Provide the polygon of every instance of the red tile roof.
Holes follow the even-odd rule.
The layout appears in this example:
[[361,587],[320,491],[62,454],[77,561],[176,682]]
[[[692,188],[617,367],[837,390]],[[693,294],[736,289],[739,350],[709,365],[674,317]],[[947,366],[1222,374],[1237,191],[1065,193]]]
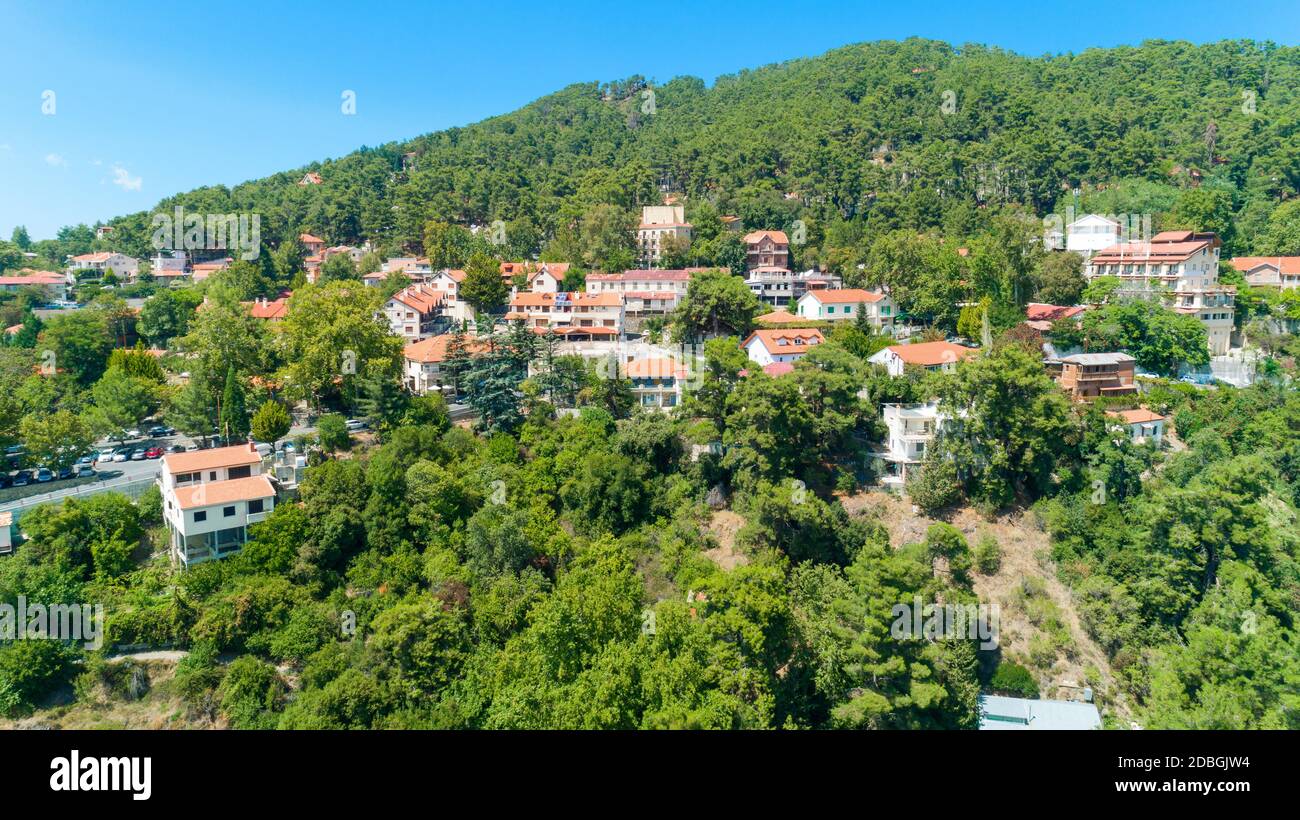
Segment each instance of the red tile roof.
[[175,490],[178,506],[182,509],[191,509],[273,497],[275,490],[265,475],[254,475],[249,477],[184,486]]
[[1300,275],[1300,256],[1274,256],[1270,257],[1235,257],[1230,260],[1230,264],[1240,272],[1245,273],[1266,265],[1277,268],[1279,272],[1291,275]]
[[884,294],[863,289],[821,289],[819,290],[809,290],[806,294],[824,304],[863,303],[874,303],[883,299]]
[[1084,312],[1084,308],[1077,306],[1060,306],[1043,303],[1031,303],[1026,304],[1026,318],[1030,321],[1045,321],[1050,322],[1058,319],[1073,317]]
[[[441,363],[446,359],[450,342],[454,334],[443,334],[406,345],[403,350],[404,357],[408,360],[419,363]],[[466,335],[464,342],[466,351],[472,355],[488,350],[488,344]]]
[[978,348],[970,348],[943,341],[889,346],[888,350],[896,355],[907,365],[924,366],[935,366],[957,361],[980,352]]
[[165,455],[162,460],[164,469],[173,474],[194,472],[228,467],[249,465],[259,463],[261,458],[254,448],[252,442],[238,445],[176,454]]
[[747,349],[752,341],[759,340],[769,352],[804,352],[811,347],[824,342],[825,338],[819,330],[813,329],[760,329],[752,332],[741,344],[742,348]]
[[789,244],[788,235],[784,231],[774,230],[759,230],[748,233],[744,237],[744,241],[748,244],[753,244],[759,242],[765,238],[769,238],[776,244]]

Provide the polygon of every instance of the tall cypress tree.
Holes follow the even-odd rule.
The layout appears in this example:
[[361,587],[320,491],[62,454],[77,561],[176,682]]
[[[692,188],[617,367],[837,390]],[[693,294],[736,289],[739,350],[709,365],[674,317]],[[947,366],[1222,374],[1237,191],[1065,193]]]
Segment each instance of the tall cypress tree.
[[246,441],[249,433],[249,421],[243,388],[236,376],[233,367],[228,367],[223,394],[219,422],[222,434],[228,442],[235,441]]

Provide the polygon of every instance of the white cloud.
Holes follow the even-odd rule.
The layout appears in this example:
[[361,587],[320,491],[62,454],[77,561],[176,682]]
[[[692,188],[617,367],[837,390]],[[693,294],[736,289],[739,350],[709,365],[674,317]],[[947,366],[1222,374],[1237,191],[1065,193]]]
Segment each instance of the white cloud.
[[113,173],[113,183],[126,190],[131,191],[139,191],[142,187],[142,178],[138,176],[132,177],[127,170],[119,165],[115,165],[112,169]]
[[66,160],[60,155],[56,153],[48,153],[44,159],[47,164],[53,167],[57,167],[66,166]]

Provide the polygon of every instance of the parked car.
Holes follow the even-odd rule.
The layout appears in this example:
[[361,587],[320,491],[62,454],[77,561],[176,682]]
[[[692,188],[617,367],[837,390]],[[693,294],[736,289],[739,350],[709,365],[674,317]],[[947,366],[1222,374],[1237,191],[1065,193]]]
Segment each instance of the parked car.
[[113,462],[124,462],[130,459],[133,449],[133,448],[125,446],[117,448],[114,452],[112,459]]
[[161,425],[157,425],[149,428],[148,433],[150,437],[161,437],[173,435],[175,431],[173,428]]
[[186,452],[191,452],[200,450],[201,448],[199,444],[195,442],[191,442],[183,447]]
[[60,468],[57,474],[57,480],[68,480],[74,477],[75,471],[71,465]]
[[368,421],[364,419],[348,419],[345,424],[347,431],[356,431],[368,428]]
[[98,459],[99,455],[96,451],[91,453],[88,453],[78,458],[75,465],[92,464]]
[[145,450],[144,454],[144,458],[149,459],[154,459],[161,458],[164,453],[163,448],[155,446]]
[[36,469],[33,476],[35,481],[39,483],[44,483],[54,481],[54,474],[47,468],[42,467]]
[[77,469],[76,476],[79,478],[95,477],[97,474],[92,465],[88,464],[82,464]]
[[17,487],[30,485],[31,477],[29,471],[25,470],[20,470],[13,474],[12,482],[12,486]]
[[136,439],[142,437],[141,431],[138,429],[132,429],[125,431],[125,438],[130,439]]
[[147,451],[143,448],[139,448],[132,451],[129,458],[133,461],[145,460]]
[[178,443],[169,445],[166,449],[166,453],[180,453],[186,451],[186,447]]
[[12,479],[8,473],[9,472],[0,472],[0,489],[4,489],[10,487],[12,484]]
[[112,462],[116,454],[118,448],[105,448],[98,452],[98,461]]

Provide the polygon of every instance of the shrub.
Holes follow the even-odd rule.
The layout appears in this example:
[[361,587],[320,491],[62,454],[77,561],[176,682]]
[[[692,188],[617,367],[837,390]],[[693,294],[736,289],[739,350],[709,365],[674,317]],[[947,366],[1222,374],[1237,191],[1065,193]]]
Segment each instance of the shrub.
[[1008,695],[1035,699],[1039,697],[1038,686],[1031,672],[1024,667],[1013,662],[1004,661],[999,664],[990,681],[989,686],[995,692]]
[[1000,546],[996,538],[989,533],[983,533],[978,540],[974,552],[974,558],[977,569],[982,575],[993,575],[1000,569]]

